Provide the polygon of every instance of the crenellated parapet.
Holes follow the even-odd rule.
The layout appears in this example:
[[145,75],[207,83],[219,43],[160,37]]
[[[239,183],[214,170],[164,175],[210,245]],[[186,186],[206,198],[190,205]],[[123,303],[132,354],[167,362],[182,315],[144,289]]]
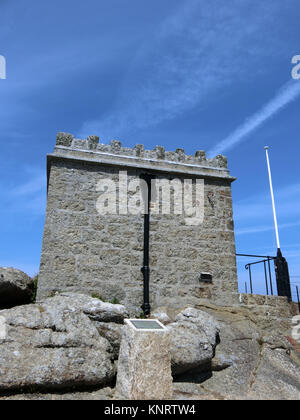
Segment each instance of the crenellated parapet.
[[178,162],[197,165],[223,168],[227,168],[227,158],[221,154],[211,159],[207,159],[205,151],[199,150],[195,152],[194,156],[185,154],[184,149],[178,148],[174,151],[166,151],[163,146],[157,146],[152,150],[146,150],[142,144],[137,145],[132,148],[122,147],[122,143],[117,140],[111,140],[110,144],[100,144],[98,136],[88,136],[87,139],[77,139],[71,134],[59,132],[57,136],[56,143],[57,146],[63,146],[71,149],[85,151],[89,151],[125,156],[132,156],[144,159],[164,160],[170,162]]
[[231,177],[227,168],[227,158],[221,154],[211,159],[207,158],[205,150],[197,150],[194,155],[190,155],[186,154],[183,148],[178,148],[174,151],[166,151],[163,146],[157,146],[152,150],[146,150],[142,144],[137,144],[133,148],[123,147],[121,142],[117,140],[111,140],[110,144],[105,144],[99,143],[99,136],[88,136],[87,139],[77,139],[72,134],[59,132],[56,139],[56,146],[53,155],[49,155],[49,159],[56,157],[66,158],[124,167],[129,167],[153,170],[174,173],[183,173],[189,175],[197,175],[210,176],[220,178],[226,178],[232,181],[236,178]]

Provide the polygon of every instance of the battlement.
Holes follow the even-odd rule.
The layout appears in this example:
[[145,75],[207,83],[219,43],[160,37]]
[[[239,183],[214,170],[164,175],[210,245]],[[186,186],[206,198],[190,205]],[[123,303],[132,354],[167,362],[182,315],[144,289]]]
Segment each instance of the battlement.
[[189,174],[199,174],[224,178],[235,179],[230,177],[227,167],[227,157],[219,155],[211,159],[207,159],[205,151],[201,150],[196,151],[194,156],[185,154],[184,149],[179,148],[174,151],[166,151],[163,146],[157,146],[152,150],[145,150],[144,145],[138,144],[132,148],[122,147],[121,141],[115,140],[111,140],[110,144],[100,144],[98,136],[88,136],[87,139],[77,139],[71,134],[59,132],[56,139],[56,145],[54,155],[69,158],[75,158],[109,164],[115,164],[132,167],[137,166],[157,170],[164,170],[170,172],[176,172]]

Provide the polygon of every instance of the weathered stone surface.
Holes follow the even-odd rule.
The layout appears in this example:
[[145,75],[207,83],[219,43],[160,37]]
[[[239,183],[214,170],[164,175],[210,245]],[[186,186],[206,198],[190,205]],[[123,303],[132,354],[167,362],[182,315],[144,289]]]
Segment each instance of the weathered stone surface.
[[[213,339],[215,324],[219,326],[219,342],[215,349],[215,354],[211,361],[180,375],[175,375],[173,386],[173,399],[184,400],[194,399],[205,400],[209,399],[218,400],[257,399],[278,400],[300,400],[300,348],[291,335],[293,326],[291,320],[288,329],[286,322],[279,321],[282,311],[278,311],[278,319],[275,318],[275,311],[266,321],[264,312],[270,308],[286,307],[282,299],[265,299],[259,312],[259,305],[253,310],[253,299],[262,300],[252,296],[250,306],[222,307],[202,302],[199,306],[200,312],[190,307],[179,311],[169,307],[158,308],[158,313],[166,314],[173,324],[186,322],[204,326],[207,342]],[[59,342],[61,346],[63,364],[66,359],[65,352],[72,347],[72,340],[76,338],[76,349],[80,348],[82,340],[89,345],[91,338],[85,335],[87,324],[80,319],[82,315],[86,321],[89,317],[76,309],[77,299],[65,296],[57,296],[42,303],[0,312],[0,316],[10,311],[14,312],[14,326],[7,325],[12,338],[17,340],[29,351],[28,364],[32,363],[32,370],[37,378],[37,365],[33,366],[32,358],[36,357],[35,351],[42,350],[44,359],[38,358],[39,362],[46,361],[41,366],[42,371],[46,373],[47,363],[59,362],[55,356],[52,362],[49,351],[56,350],[52,344]],[[17,373],[20,386],[0,389],[0,399],[25,400],[82,400],[105,399],[126,399],[115,389],[106,388],[85,392],[76,390],[76,386],[80,381],[74,381],[75,389],[58,394],[56,390],[62,386],[51,383],[51,394],[21,394],[1,397],[4,391],[20,393],[22,385],[28,382],[27,370],[22,368]],[[92,326],[97,328],[100,335],[107,338],[114,349],[112,350],[106,340],[102,337],[109,349],[108,353],[112,358],[116,358],[122,325],[109,322],[93,321]],[[12,345],[13,339],[6,343],[0,340],[0,384],[4,373],[2,362],[3,345]],[[47,313],[41,323],[46,327],[39,329],[37,320],[43,313]],[[91,310],[92,304],[87,312],[100,318],[99,309]],[[30,323],[24,315],[23,308],[30,308]],[[57,337],[49,343],[48,335],[53,333],[56,328]],[[90,347],[82,354],[82,360],[86,361]],[[47,328],[54,323],[48,320],[51,313],[51,319],[56,319],[55,327]],[[10,355],[8,362],[17,357],[17,353]],[[58,329],[64,329],[66,324],[68,329],[63,338],[63,332]],[[178,341],[179,346],[186,345],[183,336],[183,341]],[[77,314],[81,322],[73,323]],[[20,349],[15,350],[19,355],[25,358]],[[13,384],[14,370],[10,376]],[[49,308],[44,304],[52,302]],[[61,323],[58,317],[65,317]],[[151,389],[157,385],[151,382]],[[16,362],[12,361],[11,366],[16,366]],[[194,349],[198,352],[199,348],[195,345]],[[51,380],[52,370],[48,376]],[[36,315],[36,307],[40,308]],[[11,334],[12,327],[15,335]],[[63,305],[57,301],[64,301]],[[85,301],[83,307],[88,306]],[[8,369],[6,362],[4,367]],[[54,375],[58,372],[54,369]]]
[[0,400],[18,400],[30,401],[34,400],[43,401],[68,401],[77,400],[90,401],[109,400],[114,399],[114,393],[113,389],[109,387],[105,387],[98,390],[87,392],[77,392],[55,393],[33,393],[21,394],[5,396],[1,397],[0,393]]
[[158,320],[165,325],[169,324],[172,322],[168,314],[167,313],[167,308],[165,307],[160,307],[162,308],[157,308],[153,311],[151,313],[151,317]]
[[293,362],[286,349],[282,348],[271,348],[265,345],[261,349],[259,363],[251,378],[249,398],[258,399],[281,400],[300,400],[300,365]]
[[23,272],[14,268],[0,267],[0,309],[6,308],[18,305],[30,303],[33,295],[34,283],[33,279]]
[[[79,310],[86,314],[90,319],[95,321],[104,322],[123,323],[124,319],[128,316],[128,312],[124,306],[119,304],[113,304],[108,302],[104,302],[97,298],[93,298],[89,296],[84,294],[79,294],[70,292],[66,293],[59,294],[52,299],[52,301],[56,306],[58,308],[67,308],[71,310]],[[46,299],[45,301],[47,302],[50,300]]]
[[217,344],[219,329],[218,325],[214,318],[206,313],[193,308],[187,308],[178,314],[174,323],[167,325],[170,332],[171,344],[172,373],[176,375],[201,367],[205,368],[211,361],[214,356],[215,348]]
[[163,146],[156,146],[154,150],[156,151],[156,155],[157,159],[164,159],[165,157],[165,150]]
[[215,358],[212,360],[210,376],[205,382],[206,389],[216,392],[220,394],[224,393],[231,396],[246,395],[249,387],[251,376],[259,361],[260,346],[257,340],[258,338],[256,331],[251,329],[251,324],[242,321],[241,323],[235,322],[233,325],[228,322],[220,322],[220,342],[216,349]]
[[61,146],[69,147],[73,144],[72,143],[74,136],[71,134],[62,132],[60,132],[57,134],[56,141],[56,145]]
[[8,391],[26,389],[31,387],[39,389],[61,389],[71,387],[98,386],[106,384],[114,378],[115,370],[113,362],[113,349],[107,340],[100,336],[92,320],[101,321],[105,320],[122,321],[126,309],[118,305],[108,304],[84,295],[71,294],[67,296],[57,296],[33,305],[20,306],[12,309],[0,311],[0,316],[5,319],[6,329],[6,338],[0,341],[0,391]]
[[108,340],[112,347],[113,351],[113,355],[116,360],[117,358],[118,360],[120,347],[122,336],[123,325],[111,322],[95,322],[94,324],[96,327],[100,335]]
[[137,145],[133,148],[133,150],[134,152],[137,157],[143,157],[144,153],[144,145],[140,144],[139,144]]
[[131,326],[125,323],[124,327],[118,364],[118,371],[116,389],[118,393],[128,399],[139,400],[151,399],[156,400],[168,399],[172,398],[172,382],[170,352],[170,336],[168,330],[146,331],[140,330],[136,330]]
[[[178,148],[174,151],[165,151],[164,146],[157,146],[152,150],[144,150],[144,145],[138,143],[133,149],[126,147],[122,147],[122,143],[117,140],[111,140],[110,144],[99,144],[99,137],[94,135],[92,136],[88,136],[87,139],[74,139],[73,135],[68,133],[60,132],[57,135],[56,146],[55,153],[64,153],[59,148],[61,145],[70,149],[68,151],[70,155],[74,149],[78,149],[75,145],[79,142],[83,145],[79,149],[86,150],[95,150],[99,152],[99,156],[94,156],[94,159],[98,159],[101,157],[100,153],[106,153],[111,155],[116,154],[125,159],[129,156],[135,156],[140,158],[144,157],[150,159],[154,163],[156,159],[165,160],[167,164],[173,161],[197,165],[201,162],[206,169],[211,168],[227,169],[227,161],[226,157],[219,155],[212,159],[207,159],[205,151],[196,151],[195,156],[187,155],[183,148]],[[220,176],[226,174],[226,171],[220,171]],[[90,147],[92,143],[96,144]],[[151,165],[149,161],[147,165]],[[82,157],[85,155],[79,155]],[[132,161],[133,164],[136,161]],[[211,171],[206,172],[211,173]]]
[[89,150],[96,150],[97,147],[99,143],[99,137],[97,136],[88,136],[87,138],[87,142]]
[[[215,350],[215,356],[206,370],[190,372],[176,379],[177,383],[173,385],[180,396],[186,393],[193,395],[206,395],[215,399],[225,399],[229,400],[240,399],[300,399],[300,361],[295,355],[296,347],[292,345],[290,340],[291,326],[286,330],[286,322],[280,322],[280,312],[278,315],[279,319],[273,318],[265,319],[264,310],[254,314],[252,306],[228,307],[219,307],[209,304],[199,306],[201,310],[206,311],[216,319],[220,327],[219,337],[220,341]],[[280,298],[277,305],[281,304]],[[272,300],[274,306],[276,301]]]
[[111,154],[112,153],[117,153],[121,152],[122,146],[121,142],[117,140],[111,140],[110,145]]
[[202,161],[206,161],[206,152],[203,150],[199,150],[195,152],[195,158],[201,162]]

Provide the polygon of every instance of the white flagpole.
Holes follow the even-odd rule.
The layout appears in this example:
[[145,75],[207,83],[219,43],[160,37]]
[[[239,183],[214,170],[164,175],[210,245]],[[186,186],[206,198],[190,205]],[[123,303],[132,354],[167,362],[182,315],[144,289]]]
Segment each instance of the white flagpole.
[[267,146],[265,146],[266,155],[267,163],[269,178],[270,188],[272,204],[274,221],[276,237],[277,244],[277,248],[280,249],[280,244],[279,237],[277,220],[275,204],[274,197],[272,182],[271,172],[270,165],[269,157],[268,152],[269,147]]

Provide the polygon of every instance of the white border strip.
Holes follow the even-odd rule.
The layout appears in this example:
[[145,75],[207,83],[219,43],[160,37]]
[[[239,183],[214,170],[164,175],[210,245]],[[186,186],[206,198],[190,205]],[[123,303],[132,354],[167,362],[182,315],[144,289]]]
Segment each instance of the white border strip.
[[56,145],[55,148],[71,152],[75,152],[86,153],[93,155],[105,157],[105,156],[122,159],[122,158],[137,161],[142,161],[152,163],[157,163],[161,164],[165,163],[175,165],[181,165],[185,167],[192,168],[200,168],[211,169],[219,171],[224,171],[229,172],[228,168],[223,168],[212,166],[207,166],[195,163],[189,163],[177,161],[172,161],[163,159],[159,160],[154,158],[140,157],[130,155],[120,154],[114,154],[107,152],[98,151],[86,149],[74,148],[60,145]]
[[[155,319],[124,319],[125,323],[131,326],[134,330],[138,331],[155,332],[162,332],[167,330],[167,327],[162,324],[159,320]],[[150,329],[142,328],[140,329],[135,327],[135,326],[132,321],[137,321],[150,322],[154,322],[158,323],[160,327],[163,327],[160,329],[156,329],[148,328]]]

